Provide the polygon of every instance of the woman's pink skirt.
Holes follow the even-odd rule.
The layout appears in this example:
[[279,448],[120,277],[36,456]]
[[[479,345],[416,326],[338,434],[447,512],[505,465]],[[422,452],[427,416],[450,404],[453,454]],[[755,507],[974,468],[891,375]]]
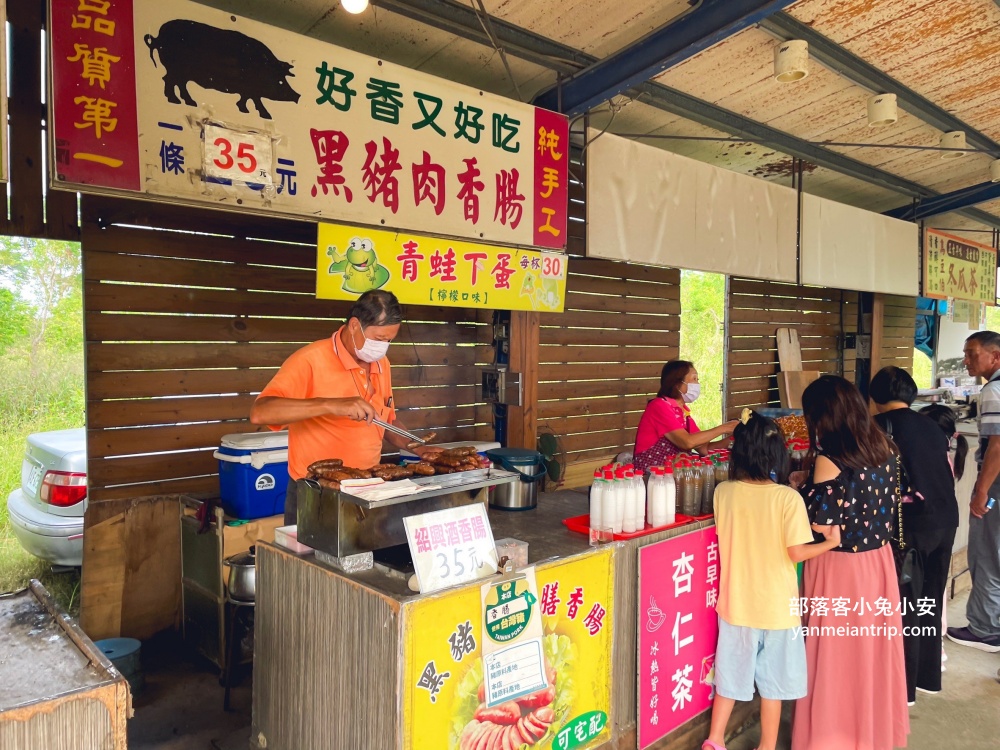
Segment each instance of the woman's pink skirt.
[[[803,624],[809,628],[806,639],[808,695],[796,702],[791,750],[890,750],[895,747],[905,747],[909,728],[899,591],[892,551],[887,545],[877,550],[858,553],[828,552],[804,563],[803,592],[809,612],[803,614]],[[815,612],[816,605],[826,598],[827,612]]]

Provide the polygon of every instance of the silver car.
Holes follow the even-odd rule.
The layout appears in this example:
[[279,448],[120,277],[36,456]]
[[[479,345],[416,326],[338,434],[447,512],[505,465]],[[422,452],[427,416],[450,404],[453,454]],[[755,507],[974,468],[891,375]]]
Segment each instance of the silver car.
[[28,436],[26,453],[22,465],[21,486],[9,495],[7,504],[11,529],[23,548],[33,555],[56,565],[82,566],[84,515],[87,504],[87,486],[86,435],[84,427],[73,429],[36,433]]

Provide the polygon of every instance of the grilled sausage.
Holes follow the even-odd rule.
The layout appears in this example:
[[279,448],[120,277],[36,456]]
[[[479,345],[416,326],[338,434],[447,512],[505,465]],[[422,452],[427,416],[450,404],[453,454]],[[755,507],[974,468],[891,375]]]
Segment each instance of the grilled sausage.
[[314,462],[307,467],[307,472],[312,472],[317,469],[338,468],[343,466],[343,462],[341,459],[333,458],[331,459],[326,459]]

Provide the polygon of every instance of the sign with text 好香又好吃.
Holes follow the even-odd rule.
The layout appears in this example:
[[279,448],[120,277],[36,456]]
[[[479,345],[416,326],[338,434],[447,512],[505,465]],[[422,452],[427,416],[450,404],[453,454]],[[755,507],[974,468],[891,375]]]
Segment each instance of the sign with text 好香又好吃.
[[997,289],[997,252],[995,248],[931,229],[924,231],[924,270],[923,293],[926,297],[941,299],[950,298],[995,305]]
[[52,187],[91,192],[125,193],[164,201],[409,230],[511,245],[561,249],[566,247],[569,155],[568,122],[564,116],[435,77],[336,46],[184,0],[50,0]]

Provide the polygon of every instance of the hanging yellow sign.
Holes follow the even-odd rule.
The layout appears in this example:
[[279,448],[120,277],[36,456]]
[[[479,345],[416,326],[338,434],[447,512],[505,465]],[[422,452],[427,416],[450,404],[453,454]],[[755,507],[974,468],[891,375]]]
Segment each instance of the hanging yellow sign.
[[934,230],[926,230],[924,240],[924,296],[937,299],[951,298],[995,305],[997,289],[997,249]]
[[[614,565],[613,548],[607,547],[591,553],[535,568],[534,574],[511,585],[509,598],[487,585],[485,595],[479,585],[470,585],[419,601],[404,609],[404,750],[503,750],[509,747],[534,750],[584,750],[602,745],[611,738],[610,715]],[[528,651],[541,641],[541,654],[507,653],[522,647]],[[506,605],[509,613],[494,611]]]
[[463,242],[401,232],[369,229],[321,222],[318,232],[317,272],[317,298],[353,300],[369,289],[384,289],[394,293],[402,304],[550,312],[563,312],[567,270],[567,255]]

